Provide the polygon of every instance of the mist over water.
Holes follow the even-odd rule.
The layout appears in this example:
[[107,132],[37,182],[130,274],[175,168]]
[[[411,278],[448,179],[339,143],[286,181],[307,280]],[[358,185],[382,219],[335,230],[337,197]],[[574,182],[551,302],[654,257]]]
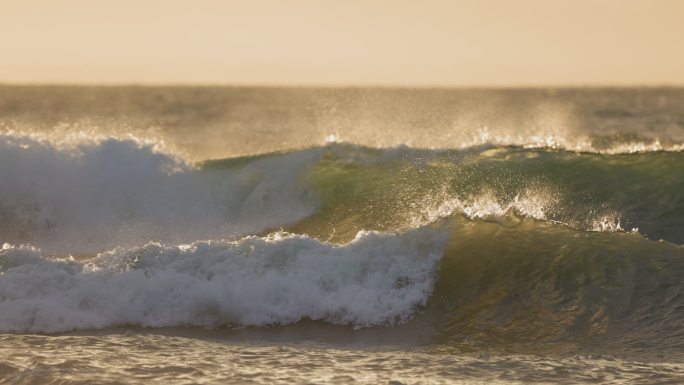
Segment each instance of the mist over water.
[[136,87],[0,86],[0,129],[22,133],[35,132],[60,140],[65,138],[126,137],[131,134],[141,139],[150,139],[193,161],[305,148],[322,145],[329,138],[375,148],[405,145],[410,147],[456,149],[480,145],[560,148],[575,151],[622,153],[681,149],[684,137],[684,93],[678,88],[592,89],[426,89],[187,87]]
[[[208,350],[230,362],[243,360],[242,352],[251,351],[260,358],[256,366],[271,373],[260,381],[304,382],[325,371],[320,382],[364,382],[353,373],[368,373],[375,356],[387,358],[367,381],[417,381],[427,375],[421,365],[449,368],[433,379],[510,382],[558,382],[580,369],[573,382],[648,382],[681,380],[684,268],[684,91],[678,89],[548,89],[468,90],[232,88],[206,87],[1,87],[0,96],[0,330],[8,358],[0,362],[0,373],[18,379],[31,365],[20,352],[31,346],[78,347],[95,358],[87,363],[79,352],[62,360],[41,360],[42,372],[26,372],[28,381],[52,380],[59,371],[92,371],[105,366],[111,346],[154,345],[140,360],[159,364],[159,353],[189,346],[176,362],[160,369],[159,377],[191,383],[201,372],[250,374],[203,358]],[[286,358],[292,354],[310,357],[313,372]],[[335,360],[349,363],[338,372],[322,370]],[[136,381],[136,373],[118,373],[109,366],[106,373]],[[287,379],[276,374],[288,368],[294,370]],[[594,365],[614,374],[588,371]]]

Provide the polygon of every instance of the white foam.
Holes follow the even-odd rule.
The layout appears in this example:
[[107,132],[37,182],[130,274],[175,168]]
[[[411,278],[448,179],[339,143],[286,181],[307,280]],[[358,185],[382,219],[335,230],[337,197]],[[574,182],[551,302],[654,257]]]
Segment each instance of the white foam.
[[457,213],[471,219],[500,221],[509,218],[510,214],[543,221],[549,221],[571,227],[581,231],[600,232],[627,232],[639,234],[639,229],[635,227],[627,231],[622,226],[622,217],[619,212],[606,209],[579,208],[585,213],[577,219],[570,218],[565,221],[555,215],[555,211],[561,204],[563,198],[557,189],[541,186],[528,189],[508,200],[501,200],[494,191],[488,190],[483,191],[479,194],[465,198],[455,197],[445,188],[435,194],[430,195],[421,200],[408,212],[409,218],[409,227],[416,227],[437,221]]
[[508,200],[500,200],[494,191],[486,190],[476,195],[464,198],[452,195],[446,187],[437,193],[428,195],[416,205],[410,213],[410,226],[414,227],[433,222],[452,215],[458,213],[472,219],[497,219],[505,217],[512,213],[539,220],[549,220],[548,216],[559,203],[560,197],[552,188],[537,187],[528,189]]
[[313,213],[318,203],[312,191],[301,183],[301,172],[319,160],[321,149],[259,158],[235,168],[198,169],[174,156],[157,152],[152,145],[131,140],[110,139],[99,141],[88,141],[67,146],[35,138],[0,134],[0,242],[30,243],[52,253],[92,253],[120,246],[129,246],[154,241],[178,243],[204,239],[224,238],[253,233],[293,222]]
[[474,131],[471,135],[461,140],[456,148],[466,149],[471,147],[484,145],[498,147],[516,146],[531,149],[559,149],[568,151],[592,153],[611,155],[659,152],[684,152],[684,142],[663,143],[657,138],[646,138],[624,142],[612,140],[606,143],[596,143],[601,141],[591,135],[565,131],[560,129],[545,130],[541,132],[529,132],[522,130],[511,131],[507,129],[490,129],[486,126]]
[[[599,216],[591,221],[591,226],[589,229],[590,231],[599,232],[622,232],[626,231],[622,227],[620,217],[615,213],[610,213]],[[628,232],[633,232],[638,233],[638,228],[633,228]]]
[[360,327],[406,321],[418,306],[425,304],[433,288],[436,266],[442,255],[446,237],[444,232],[430,228],[420,228],[404,233],[388,233],[362,232],[353,241],[344,245],[329,244],[305,236],[277,234],[266,238],[250,237],[234,242],[200,242],[172,247],[150,244],[140,248],[112,250],[86,262],[44,258],[37,249],[7,246],[0,251],[0,332],[56,332],[80,329],[92,329],[127,324],[155,327],[188,325],[205,326],[244,326],[285,325],[306,318]]

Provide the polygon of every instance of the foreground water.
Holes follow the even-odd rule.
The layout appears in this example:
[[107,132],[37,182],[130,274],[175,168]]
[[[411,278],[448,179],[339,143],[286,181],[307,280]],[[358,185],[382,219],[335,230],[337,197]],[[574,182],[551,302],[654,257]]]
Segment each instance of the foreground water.
[[684,91],[671,89],[579,90],[430,90],[0,87],[0,298],[0,377],[11,383],[144,382],[203,383],[453,383],[679,383],[684,381],[684,159]]
[[[562,355],[547,352],[543,355],[498,351],[475,351],[465,352],[444,346],[401,345],[396,342],[378,341],[376,336],[365,335],[369,341],[348,330],[281,330],[277,332],[237,331],[212,332],[161,329],[154,332],[111,330],[86,335],[50,336],[27,335],[2,337],[2,353],[8,355],[0,370],[6,382],[29,383],[169,383],[173,384],[194,383],[276,384],[281,383],[422,383],[439,384],[462,383],[466,384],[569,383],[633,383],[637,384],[680,383],[684,380],[682,364],[662,359],[655,361],[637,361],[596,354]],[[305,325],[315,329],[318,325]]]

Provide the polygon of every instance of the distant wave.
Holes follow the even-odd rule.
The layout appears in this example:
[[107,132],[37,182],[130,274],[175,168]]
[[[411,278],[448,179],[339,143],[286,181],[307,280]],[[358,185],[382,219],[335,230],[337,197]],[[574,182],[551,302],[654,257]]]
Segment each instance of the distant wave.
[[657,152],[684,152],[684,142],[666,138],[661,139],[655,136],[640,137],[635,135],[604,135],[600,133],[587,134],[554,129],[536,131],[497,128],[491,129],[484,127],[469,133],[460,133],[462,140],[459,148],[466,148],[485,145],[500,147],[513,146],[534,149],[554,149],[568,151],[612,155]]
[[626,155],[604,155],[545,149],[481,146],[458,150],[436,150],[402,147],[379,149],[341,143],[290,152],[190,163],[174,155],[156,150],[153,144],[133,140],[107,139],[66,144],[26,136],[0,135],[0,233],[0,241],[15,244],[30,244],[52,254],[93,254],[118,247],[131,247],[152,241],[173,244],[215,239],[234,239],[280,228],[338,242],[347,242],[362,230],[391,231],[418,227],[455,214],[478,220],[509,222],[520,216],[560,224],[584,231],[636,231],[652,239],[684,243],[684,230],[680,221],[684,208],[684,180],[676,171],[684,168],[684,156],[678,152],[654,152]]

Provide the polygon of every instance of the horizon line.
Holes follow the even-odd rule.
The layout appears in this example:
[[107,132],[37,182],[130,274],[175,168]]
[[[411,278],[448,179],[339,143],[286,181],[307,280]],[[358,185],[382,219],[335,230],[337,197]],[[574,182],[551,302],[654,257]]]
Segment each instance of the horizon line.
[[540,83],[498,84],[494,83],[488,84],[484,83],[462,84],[428,84],[356,83],[282,83],[256,82],[252,83],[244,82],[216,82],[212,83],[183,81],[179,82],[153,82],[139,81],[123,82],[111,81],[98,82],[66,81],[62,82],[46,81],[14,81],[0,80],[0,86],[5,87],[9,86],[26,87],[101,87],[122,88],[129,87],[170,88],[174,87],[203,88],[269,88],[273,89],[284,88],[315,89],[450,89],[560,89],[651,89],[684,88],[684,83],[552,83],[546,84]]

